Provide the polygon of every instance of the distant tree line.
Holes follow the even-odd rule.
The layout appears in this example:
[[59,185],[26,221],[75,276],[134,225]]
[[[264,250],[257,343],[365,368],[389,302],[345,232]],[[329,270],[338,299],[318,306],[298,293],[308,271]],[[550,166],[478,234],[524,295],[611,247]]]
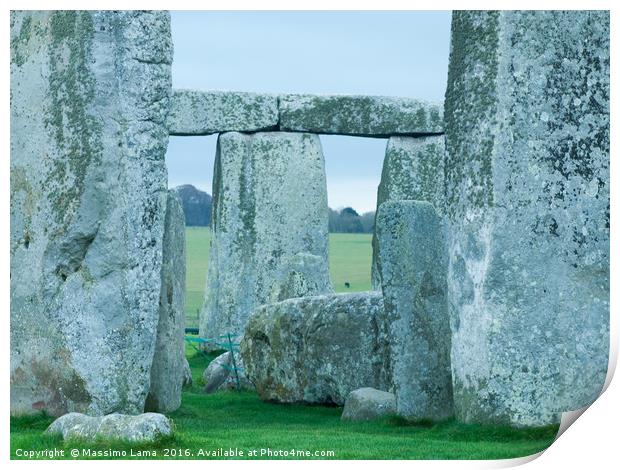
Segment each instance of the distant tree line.
[[329,207],[329,216],[328,229],[330,233],[373,233],[375,212],[367,212],[361,215],[357,213],[352,207],[347,207],[340,210],[334,210]]
[[[212,197],[207,193],[198,189],[191,185],[183,185],[173,188],[179,195],[182,202],[186,226],[210,226],[212,206]],[[365,213],[360,216],[352,207],[347,207],[340,210],[328,209],[329,213],[328,230],[332,233],[372,233],[374,225],[374,219],[375,215],[374,211]]]

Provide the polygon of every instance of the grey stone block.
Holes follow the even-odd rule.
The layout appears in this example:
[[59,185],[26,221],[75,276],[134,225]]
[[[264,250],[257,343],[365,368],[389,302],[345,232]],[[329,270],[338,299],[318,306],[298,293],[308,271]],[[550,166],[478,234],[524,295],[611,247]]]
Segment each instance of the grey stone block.
[[[233,336],[242,334],[248,318],[256,307],[268,302],[273,292],[281,293],[286,291],[287,278],[281,274],[289,271],[291,258],[301,252],[318,257],[314,264],[323,263],[326,267],[315,272],[326,278],[318,284],[329,287],[327,264],[327,194],[323,156],[318,136],[300,133],[269,132],[252,134],[228,133],[219,136],[215,167],[211,250],[205,299],[200,319],[200,333],[202,337],[215,338],[230,332]],[[316,293],[316,286],[307,285],[308,292]],[[303,291],[295,290],[294,295],[302,295]]]
[[430,103],[410,98],[403,98],[379,96],[335,95],[281,95],[279,101],[280,129],[288,131],[300,131],[324,134],[335,134],[386,137],[397,135],[413,135],[439,133],[443,133],[443,111],[441,103]]
[[253,382],[261,399],[285,403],[302,402],[342,405],[350,391],[363,387],[389,389],[388,379],[386,375],[387,347],[384,331],[384,313],[382,296],[378,293],[362,293],[325,295],[292,299],[259,307],[249,320],[241,346],[241,355],[245,365],[247,377]]
[[333,293],[333,289],[331,284],[328,265],[323,257],[303,252],[296,254],[283,262],[269,302],[272,303],[292,298]]
[[379,207],[376,226],[384,301],[386,327],[389,337],[390,373],[396,398],[396,408],[398,415],[411,420],[443,420],[453,416],[452,383],[450,364],[450,330],[447,299],[447,263],[445,243],[439,218],[430,203],[419,201],[387,201]]
[[185,354],[184,336],[185,332],[185,282],[186,270],[185,247],[185,225],[183,209],[180,198],[174,189],[168,192],[163,243],[163,254],[161,278],[161,288],[156,342],[151,371],[150,389],[145,404],[145,411],[166,413],[176,410],[181,404],[181,393],[184,380]]
[[[445,200],[444,169],[445,151],[444,136],[413,137],[393,137],[388,140],[377,197],[377,214],[381,204],[387,201],[402,200],[412,200],[429,201],[441,217],[444,213]],[[371,277],[373,290],[381,290],[381,277],[377,254],[378,250],[376,234],[376,229],[373,235],[373,256]]]
[[65,440],[79,439],[89,442],[96,442],[100,440],[117,440],[128,441],[132,443],[146,443],[153,442],[159,439],[171,436],[173,432],[172,425],[169,419],[162,414],[154,413],[147,413],[136,415],[126,415],[115,413],[109,415],[93,417],[73,412],[64,415],[55,420],[46,430],[46,434],[54,435],[59,434]]
[[250,132],[264,130],[276,129],[278,122],[278,99],[276,95],[250,93],[246,92],[179,90],[174,90],[172,97],[170,113],[167,119],[167,126],[171,135],[205,135],[230,131]]
[[343,412],[341,416],[341,421],[368,421],[388,417],[396,414],[396,406],[395,397],[393,393],[378,390],[368,387],[355,390],[349,393],[345,401]]
[[456,413],[462,421],[530,426],[557,422],[561,412],[581,408],[596,399],[604,383],[608,363],[609,329],[609,12],[599,11],[538,11],[464,12],[453,13],[451,54],[445,108],[447,160],[446,165],[447,213],[451,227],[448,281],[452,329],[452,360]]
[[164,217],[167,193],[165,160],[168,134],[164,124],[171,92],[170,64],[173,56],[168,12],[58,11],[11,12],[11,412],[21,414],[44,410],[56,417],[70,410],[93,414],[142,412],[149,386],[159,312]]

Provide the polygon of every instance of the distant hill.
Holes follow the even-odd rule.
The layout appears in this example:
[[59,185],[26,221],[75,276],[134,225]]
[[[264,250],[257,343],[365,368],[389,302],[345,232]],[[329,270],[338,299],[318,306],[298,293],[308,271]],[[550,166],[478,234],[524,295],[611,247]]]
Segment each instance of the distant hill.
[[179,194],[181,199],[185,218],[186,226],[210,226],[211,221],[212,203],[212,197],[207,193],[196,188],[192,185],[187,184],[179,186],[173,189]]

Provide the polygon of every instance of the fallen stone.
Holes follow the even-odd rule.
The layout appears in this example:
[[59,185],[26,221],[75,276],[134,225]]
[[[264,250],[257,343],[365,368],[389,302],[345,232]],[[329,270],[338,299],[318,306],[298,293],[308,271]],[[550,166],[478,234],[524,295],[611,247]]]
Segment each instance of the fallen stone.
[[167,189],[165,159],[168,135],[164,122],[171,92],[172,48],[169,13],[141,11],[15,11],[11,13],[11,219],[10,223],[11,295],[11,413],[32,413],[44,410],[55,417],[72,410],[97,415],[118,411],[129,414],[142,413],[149,387],[159,313],[163,236]]
[[186,360],[184,352],[185,306],[185,225],[183,209],[180,198],[176,192],[171,190],[168,195],[165,219],[165,228],[163,242],[163,255],[161,277],[161,289],[159,307],[159,318],[155,348],[151,372],[150,388],[145,404],[145,411],[166,413],[176,410],[181,404],[181,395],[184,379],[184,364]]
[[332,95],[282,95],[279,100],[280,129],[287,131],[299,131],[326,134],[335,134],[386,137],[397,135],[413,135],[443,133],[443,111],[441,103],[429,103],[415,99],[378,96]]
[[73,412],[64,415],[55,420],[46,430],[46,434],[60,434],[64,440],[76,439],[90,441],[95,441],[99,439],[128,441],[134,443],[152,442],[165,437],[171,436],[173,432],[171,421],[164,415],[156,413],[146,413],[138,415],[125,415],[116,413],[108,415],[95,417]]
[[[377,214],[381,204],[387,201],[406,200],[429,201],[441,217],[444,213],[444,169],[445,151],[444,136],[428,136],[426,137],[393,137],[388,140],[380,183],[377,194]],[[373,253],[371,278],[373,290],[381,290],[380,266],[378,266],[376,230],[373,234]]]
[[518,11],[486,12],[461,11],[453,13],[451,54],[445,108],[447,161],[446,204],[450,227],[448,284],[452,328],[452,367],[456,415],[461,421],[532,426],[558,422],[561,412],[581,408],[593,402],[601,392],[607,372],[609,344],[609,15],[606,11]]
[[[212,235],[208,278],[204,303],[200,318],[200,333],[202,337],[215,338],[225,337],[230,332],[234,341],[242,334],[248,318],[255,308],[269,301],[275,291],[280,298],[286,290],[287,278],[281,274],[291,266],[291,258],[301,252],[318,257],[313,263],[313,285],[307,284],[308,292],[313,292],[317,285],[329,286],[327,263],[328,225],[327,216],[327,197],[324,162],[318,136],[300,133],[269,132],[252,134],[228,133],[220,135],[217,148],[214,181],[214,201],[212,221]],[[303,290],[295,290],[294,295],[304,295]],[[320,282],[317,275],[326,276]]]
[[387,339],[384,333],[384,313],[382,296],[378,293],[361,293],[325,295],[292,299],[259,307],[250,318],[240,348],[248,378],[254,383],[261,399],[283,403],[299,402],[342,405],[348,393],[361,387],[389,388],[386,372],[387,356]]
[[447,299],[447,262],[445,242],[439,218],[430,203],[419,201],[387,201],[380,206],[376,221],[376,228],[385,310],[386,329],[390,340],[390,370],[396,401],[397,415],[410,420],[443,420],[453,416],[452,381],[450,363],[450,330]]
[[341,420],[346,421],[369,421],[391,416],[396,414],[396,406],[395,395],[391,393],[374,389],[374,388],[367,387],[355,390],[349,393],[345,401],[343,412],[341,416]]
[[255,386],[248,378],[245,373],[245,366],[242,358],[240,354],[236,352],[235,357],[235,362],[237,369],[237,373],[236,375],[232,369],[229,373],[223,384],[217,390],[255,390]]
[[[243,362],[239,354],[235,354],[235,362],[233,365],[232,354],[228,351],[215,358],[209,365],[203,374],[204,388],[205,393],[212,393],[222,390],[234,390],[243,389],[250,390],[254,388],[253,384],[248,380],[245,374]],[[234,370],[235,366],[237,370],[236,375]]]
[[232,368],[232,356],[230,351],[229,351],[222,354],[210,362],[203,374],[203,380],[205,384],[204,389],[205,393],[213,393],[218,390],[220,386],[224,383]]
[[278,122],[278,99],[276,95],[241,92],[213,91],[173,90],[170,112],[167,119],[167,126],[171,135],[206,135],[231,131],[248,132],[276,129]]
[[193,384],[193,380],[192,373],[189,363],[185,357],[184,356],[183,369],[183,387],[188,387],[192,385]]

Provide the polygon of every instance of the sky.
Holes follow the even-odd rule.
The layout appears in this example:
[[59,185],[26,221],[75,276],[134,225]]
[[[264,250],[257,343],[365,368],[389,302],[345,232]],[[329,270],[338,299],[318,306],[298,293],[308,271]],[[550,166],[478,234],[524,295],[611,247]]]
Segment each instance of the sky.
[[[302,12],[278,12],[172,11],[172,34],[174,45],[172,79],[174,88],[208,89],[277,93],[363,94],[412,97],[432,101],[443,101],[447,79],[450,29],[450,12],[409,11],[405,12],[332,12],[324,11]],[[352,207],[361,213],[374,210],[384,154],[387,141],[382,139],[321,135],[326,167],[329,206],[333,208]],[[171,137],[166,158],[170,188],[182,184],[191,184],[211,194],[216,135],[193,137]]]

